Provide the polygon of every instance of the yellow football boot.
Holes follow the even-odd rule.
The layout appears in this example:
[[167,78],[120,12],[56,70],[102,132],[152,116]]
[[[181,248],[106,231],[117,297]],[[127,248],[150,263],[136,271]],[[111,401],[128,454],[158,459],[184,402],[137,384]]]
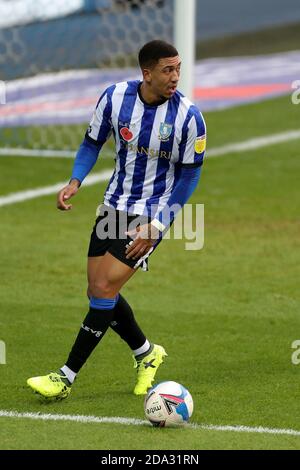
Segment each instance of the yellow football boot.
[[134,395],[143,395],[147,394],[147,391],[151,386],[159,366],[163,363],[164,357],[168,355],[165,350],[162,346],[158,345],[154,345],[153,350],[146,356],[142,360],[137,360],[133,355],[134,361],[134,366],[137,370],[137,382],[134,391]]
[[71,391],[71,387],[66,384],[70,382],[68,382],[66,377],[55,372],[51,372],[51,373],[45,376],[34,377],[27,379],[27,385],[35,392],[46,398],[55,398],[58,400],[63,399],[68,397]]

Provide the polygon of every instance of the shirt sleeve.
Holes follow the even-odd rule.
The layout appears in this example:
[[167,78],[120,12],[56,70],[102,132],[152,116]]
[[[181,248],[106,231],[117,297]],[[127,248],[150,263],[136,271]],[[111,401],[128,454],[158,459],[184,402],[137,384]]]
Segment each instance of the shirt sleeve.
[[100,150],[104,143],[107,141],[111,134],[113,129],[111,115],[112,117],[112,102],[111,100],[113,91],[115,86],[109,88],[103,93],[98,102],[95,110],[91,119],[90,124],[86,133],[86,138],[94,143],[96,143]]
[[185,123],[184,124],[182,132],[182,140],[179,147],[179,164],[183,167],[202,166],[206,147],[206,127],[204,119],[201,113],[195,106],[191,106]]
[[164,232],[170,225],[174,220],[179,212],[189,199],[195,190],[198,184],[200,178],[201,172],[201,166],[196,167],[192,166],[182,168],[180,177],[166,205],[162,211],[156,215],[156,216],[151,222],[159,231]]
[[71,179],[76,179],[82,182],[92,169],[96,162],[100,151],[103,145],[109,137],[112,131],[112,126],[111,115],[112,111],[111,98],[114,86],[109,88],[103,93],[98,102],[88,129],[84,139],[77,153],[73,168]]
[[74,163],[72,172],[71,179],[75,179],[79,180],[81,184],[85,178],[89,173],[91,171],[97,160],[99,152],[99,148],[94,144],[86,138],[85,138],[80,147],[77,153]]

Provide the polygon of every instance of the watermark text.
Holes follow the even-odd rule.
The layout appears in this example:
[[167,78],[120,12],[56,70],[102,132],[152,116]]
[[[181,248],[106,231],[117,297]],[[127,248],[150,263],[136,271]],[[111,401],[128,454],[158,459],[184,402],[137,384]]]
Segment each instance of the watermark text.
[[[133,232],[143,226],[148,226],[148,230],[141,231],[141,238],[145,238],[154,239],[158,241],[162,238],[167,239],[185,240],[185,250],[201,250],[204,245],[204,204],[186,204],[182,210],[179,204],[164,207],[163,211],[159,211],[157,207],[151,207],[151,213],[146,215],[130,215],[130,211],[117,211],[110,207],[102,205],[98,208],[97,216],[101,216],[97,224],[96,231],[97,236],[100,240],[111,239],[128,239],[128,232]],[[158,222],[158,227],[162,227],[160,231],[151,224],[151,221],[160,220],[159,215],[161,215],[161,221]]]
[[292,84],[292,89],[296,90],[292,93],[291,100],[293,104],[298,105],[300,104],[300,80],[295,80]]
[[293,353],[291,358],[292,364],[297,365],[299,365],[300,363],[300,340],[296,340],[291,344],[292,349],[295,349],[294,353]]
[[0,364],[6,364],[6,346],[4,342],[5,341],[0,340]]
[[6,104],[6,87],[5,82],[0,80],[0,105]]

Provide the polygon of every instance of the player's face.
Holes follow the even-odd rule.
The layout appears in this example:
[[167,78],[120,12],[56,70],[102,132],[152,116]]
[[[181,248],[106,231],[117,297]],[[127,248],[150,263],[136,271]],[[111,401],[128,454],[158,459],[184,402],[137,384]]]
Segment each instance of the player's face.
[[164,99],[169,99],[173,96],[176,91],[180,75],[181,60],[179,56],[174,57],[164,58],[159,60],[155,67],[150,70],[147,79],[148,84],[150,87],[153,94],[159,99],[166,98]]

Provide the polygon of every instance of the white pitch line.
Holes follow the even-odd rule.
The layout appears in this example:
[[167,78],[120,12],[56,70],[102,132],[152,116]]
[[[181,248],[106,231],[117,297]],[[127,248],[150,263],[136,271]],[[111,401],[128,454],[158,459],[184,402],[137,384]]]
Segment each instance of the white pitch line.
[[49,414],[45,414],[26,412],[20,412],[12,411],[0,410],[0,417],[28,419],[47,421],[65,421],[85,423],[96,423],[100,424],[103,423],[115,424],[132,425],[141,425],[150,424],[149,422],[138,419],[117,417],[98,417],[94,416],[74,415]]
[[3,147],[5,148],[0,148],[0,156],[23,157],[33,157],[56,158],[74,158],[77,151],[67,150],[46,150],[38,149],[16,148],[9,148]]
[[[147,421],[138,419],[118,417],[99,417],[95,416],[73,415],[49,414],[0,410],[0,417],[23,419],[28,419],[46,421],[61,421],[85,423],[89,423],[104,424],[102,423],[112,424],[131,425],[135,426],[152,425]],[[300,431],[289,429],[277,429],[262,427],[232,426],[224,425],[225,426],[211,425],[187,424],[187,428],[208,431],[230,432],[245,433],[255,433],[260,434],[281,435],[300,436]]]
[[[271,145],[283,143],[288,141],[300,139],[300,130],[291,130],[280,133],[251,139],[245,141],[208,149],[207,153],[207,157],[214,157],[228,154],[253,150]],[[43,150],[35,149],[33,150],[21,148],[0,148],[0,156],[8,156],[15,157],[19,156],[28,157],[61,158],[74,158],[77,151],[66,150],[62,151],[56,150]],[[111,153],[107,155],[109,157],[113,155],[112,151]],[[101,157],[102,159],[105,155],[105,151]]]
[[300,436],[300,431],[291,429],[281,429],[260,427],[234,426],[225,425],[221,426],[211,425],[198,425],[190,424],[190,427],[196,427],[197,429],[217,431],[226,432],[249,433],[267,434],[276,435],[283,435]]
[[[24,157],[47,158],[75,158],[77,151],[75,150],[50,150],[40,149],[16,148],[12,148],[4,147],[0,149],[0,156],[7,157]],[[104,158],[109,158],[114,156],[113,152],[105,150],[101,155],[101,159]]]
[[[22,191],[6,195],[0,197],[0,207],[1,207],[28,200],[56,193],[69,183],[65,181],[65,182],[56,183],[55,185],[39,188]],[[100,182],[108,181],[112,174],[113,170],[110,170],[106,170],[102,172],[91,175],[86,178],[83,183],[83,186],[90,186]]]
[[227,154],[240,152],[249,151],[268,146],[283,143],[288,141],[300,139],[300,130],[294,130],[280,133],[266,136],[254,138],[243,142],[237,143],[232,144],[210,149],[207,153],[208,158],[213,157],[221,156]]
[[[210,149],[207,153],[208,158],[222,156],[227,154],[248,151],[288,141],[300,139],[300,130],[293,130],[291,131],[285,132],[262,137],[255,138],[242,142],[215,148]],[[67,183],[63,182],[64,183],[57,183],[56,185],[19,192],[0,197],[0,207],[31,199],[46,195],[49,195],[57,192]],[[102,181],[105,181],[110,178],[112,171],[104,171],[104,172],[89,176],[84,180],[84,185],[89,186]],[[49,156],[52,151],[44,151]],[[38,150],[35,150],[35,156],[38,156]],[[64,150],[61,154],[67,155]],[[25,149],[17,149],[24,151],[25,153]]]

